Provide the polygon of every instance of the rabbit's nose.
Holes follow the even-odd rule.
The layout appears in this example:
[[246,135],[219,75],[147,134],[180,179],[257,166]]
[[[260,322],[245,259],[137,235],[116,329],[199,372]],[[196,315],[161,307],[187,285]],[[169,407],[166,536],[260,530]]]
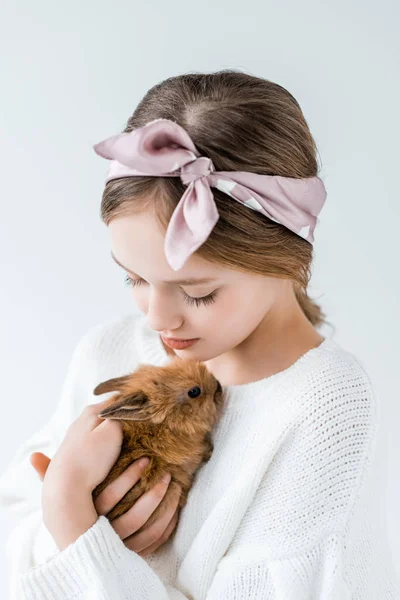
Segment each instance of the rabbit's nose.
[[217,392],[222,392],[222,388],[220,383],[221,382],[217,381]]

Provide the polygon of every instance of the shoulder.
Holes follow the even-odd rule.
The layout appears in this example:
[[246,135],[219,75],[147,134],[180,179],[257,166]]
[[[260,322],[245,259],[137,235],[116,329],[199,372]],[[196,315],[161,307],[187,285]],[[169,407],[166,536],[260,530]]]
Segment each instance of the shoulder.
[[370,378],[363,363],[352,353],[329,339],[329,344],[319,352],[313,366],[303,377],[297,398],[295,416],[293,423],[292,433],[298,449],[301,448],[301,456],[310,458],[313,465],[317,465],[331,477],[336,476],[336,485],[353,492],[365,475],[368,466],[375,454],[379,424],[379,412],[377,398]]
[[132,334],[135,324],[140,317],[140,315],[133,313],[129,313],[124,315],[107,320],[92,326],[83,334],[79,340],[79,343],[87,347],[94,347],[107,346],[115,342],[122,342],[129,340]]
[[307,369],[299,373],[296,411],[296,421],[299,426],[305,422],[329,422],[334,416],[337,421],[344,423],[355,420],[361,427],[362,423],[371,435],[379,420],[379,405],[371,379],[362,361],[354,354],[333,340],[328,339],[321,349],[317,349],[309,364]]
[[91,353],[97,355],[106,354],[120,347],[123,349],[133,341],[135,326],[140,315],[133,313],[129,313],[122,316],[116,317],[91,326],[78,340],[76,348],[83,352]]
[[333,472],[338,469],[343,477],[354,478],[354,483],[361,477],[375,454],[378,437],[380,416],[377,398],[370,378],[364,365],[355,355],[332,340],[328,340],[328,344],[316,353],[310,367],[299,379],[299,386],[295,403],[291,432],[294,441],[302,456],[309,456],[312,462]]
[[130,313],[104,321],[89,328],[78,340],[74,350],[70,368],[89,371],[96,384],[100,381],[128,372],[136,368],[139,358],[139,350],[136,338],[136,325],[141,315],[136,313]]
[[298,372],[298,387],[293,414],[292,426],[287,430],[276,465],[280,471],[280,478],[287,483],[288,498],[293,498],[297,490],[302,489],[302,496],[299,500],[299,514],[307,515],[312,510],[316,520],[321,519],[316,531],[321,532],[320,525],[326,531],[335,529],[343,531],[358,498],[363,496],[365,483],[376,452],[378,421],[376,396],[369,376],[363,364],[355,355],[329,340],[329,344],[313,355],[308,367]]

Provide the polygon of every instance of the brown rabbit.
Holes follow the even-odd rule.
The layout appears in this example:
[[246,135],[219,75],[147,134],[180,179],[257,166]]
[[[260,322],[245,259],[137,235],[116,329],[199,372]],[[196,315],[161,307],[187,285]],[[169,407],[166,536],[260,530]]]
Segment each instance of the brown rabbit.
[[[143,472],[141,478],[125,495],[106,516],[111,520],[125,513],[145,491],[150,490],[166,471],[171,472],[171,479],[167,491],[162,500],[140,531],[158,519],[180,492],[179,508],[184,506],[196,471],[201,464],[210,459],[213,448],[210,434],[221,413],[223,406],[223,395],[221,385],[200,360],[182,360],[177,358],[164,367],[143,364],[131,374],[107,380],[96,386],[93,393],[97,395],[118,390],[98,417],[122,420],[123,438],[120,455],[106,479],[93,490],[94,499],[134,461],[143,456],[149,456],[150,462]],[[178,484],[182,487],[181,493]]]

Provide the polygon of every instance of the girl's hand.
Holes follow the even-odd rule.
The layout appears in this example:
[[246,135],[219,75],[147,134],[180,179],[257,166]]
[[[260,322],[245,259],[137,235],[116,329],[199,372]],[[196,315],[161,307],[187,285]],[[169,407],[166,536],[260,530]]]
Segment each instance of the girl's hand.
[[[133,550],[142,556],[146,557],[167,541],[177,524],[179,516],[179,508],[178,504],[181,493],[181,487],[177,486],[177,494],[172,507],[150,526],[135,534],[137,530],[143,526],[160,503],[168,489],[169,479],[166,481],[159,481],[149,490],[141,495],[132,507],[122,515],[112,520],[111,525],[129,549]],[[126,468],[124,472],[104,489],[95,500],[95,506],[99,515],[106,515],[133,486],[140,478],[147,464],[140,464],[140,460],[136,460]]]
[[[69,428],[62,444],[52,460],[40,452],[31,454],[31,463],[44,483],[42,498],[43,520],[61,550],[70,544],[96,522],[99,515],[106,515],[139,479],[144,468],[139,465],[139,460],[133,463],[97,497],[94,505],[91,493],[98,483],[104,480],[119,456],[122,439],[122,429],[119,422],[114,420],[104,420],[97,417],[103,403],[98,403],[85,408],[81,415]],[[162,518],[138,534],[134,534],[147,520],[161,501],[168,487],[168,483],[160,481],[150,490],[142,495],[125,514],[111,521],[111,525],[127,547],[145,557],[153,552],[167,540],[178,522],[180,488],[174,505]]]

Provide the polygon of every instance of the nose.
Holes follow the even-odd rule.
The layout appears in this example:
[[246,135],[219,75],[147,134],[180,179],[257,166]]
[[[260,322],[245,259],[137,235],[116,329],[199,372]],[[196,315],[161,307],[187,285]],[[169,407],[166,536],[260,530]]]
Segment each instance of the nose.
[[222,392],[222,388],[220,383],[221,382],[217,381],[217,392]]

